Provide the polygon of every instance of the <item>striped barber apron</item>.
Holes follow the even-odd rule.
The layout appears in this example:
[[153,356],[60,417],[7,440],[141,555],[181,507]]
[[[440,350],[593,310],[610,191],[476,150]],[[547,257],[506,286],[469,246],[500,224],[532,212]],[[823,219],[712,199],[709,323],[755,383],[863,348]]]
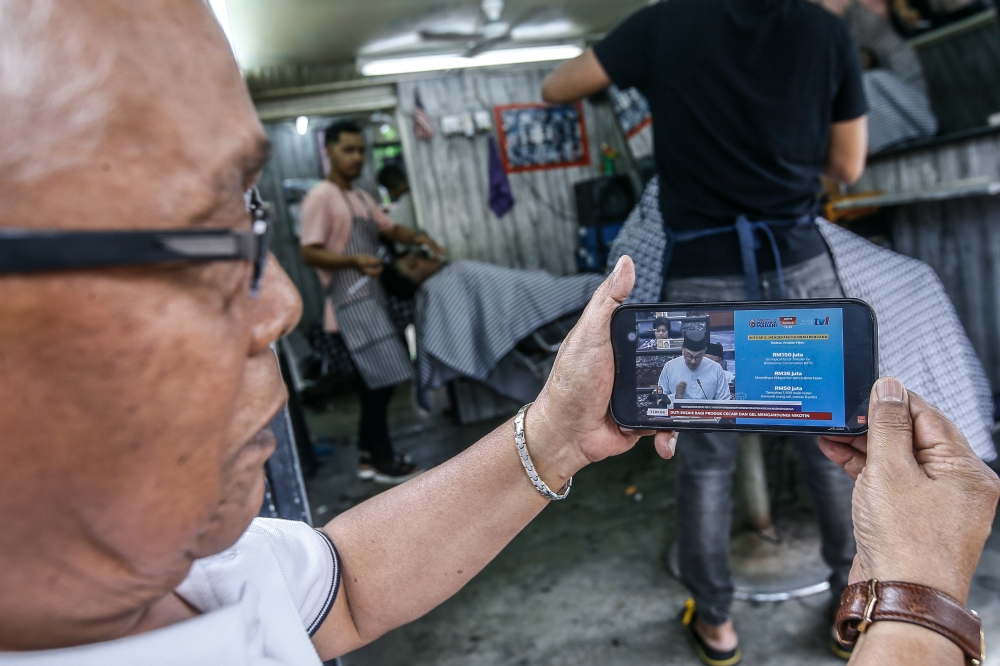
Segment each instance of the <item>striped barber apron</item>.
[[[367,388],[373,390],[395,385],[411,379],[413,371],[408,352],[402,341],[400,332],[395,329],[389,316],[387,298],[377,277],[369,277],[356,268],[333,271],[328,293],[333,305],[340,331],[352,360]],[[346,193],[338,187],[352,217],[351,231],[344,255],[366,254],[377,255],[379,250],[379,231],[367,200],[363,197],[364,214],[358,214]]]

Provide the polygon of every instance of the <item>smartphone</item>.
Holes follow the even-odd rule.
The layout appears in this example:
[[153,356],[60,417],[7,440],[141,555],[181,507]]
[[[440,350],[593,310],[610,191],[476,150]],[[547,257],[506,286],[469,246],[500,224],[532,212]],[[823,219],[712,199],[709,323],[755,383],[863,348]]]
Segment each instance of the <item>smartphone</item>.
[[854,299],[820,299],[816,300],[632,304],[618,307],[611,320],[611,339],[617,368],[610,406],[611,415],[619,425],[635,429],[704,430],[855,435],[867,432],[869,393],[878,376],[877,327],[876,314],[866,302]]

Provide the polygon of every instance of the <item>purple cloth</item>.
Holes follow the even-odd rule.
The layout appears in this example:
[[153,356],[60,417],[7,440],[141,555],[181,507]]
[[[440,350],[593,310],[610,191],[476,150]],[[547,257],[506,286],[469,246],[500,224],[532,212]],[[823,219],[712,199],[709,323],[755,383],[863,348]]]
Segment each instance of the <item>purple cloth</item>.
[[514,201],[508,179],[499,154],[495,139],[491,136],[489,140],[489,163],[488,167],[489,175],[489,206],[497,217],[502,217],[509,212],[514,205]]

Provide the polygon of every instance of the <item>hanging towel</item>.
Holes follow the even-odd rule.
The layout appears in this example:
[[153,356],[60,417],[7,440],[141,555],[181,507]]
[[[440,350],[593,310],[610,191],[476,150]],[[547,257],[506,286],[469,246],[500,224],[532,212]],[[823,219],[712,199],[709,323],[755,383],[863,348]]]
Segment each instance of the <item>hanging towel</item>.
[[508,179],[502,163],[495,139],[491,136],[489,140],[489,162],[488,166],[489,188],[489,206],[497,217],[502,217],[507,214],[514,205],[514,201]]

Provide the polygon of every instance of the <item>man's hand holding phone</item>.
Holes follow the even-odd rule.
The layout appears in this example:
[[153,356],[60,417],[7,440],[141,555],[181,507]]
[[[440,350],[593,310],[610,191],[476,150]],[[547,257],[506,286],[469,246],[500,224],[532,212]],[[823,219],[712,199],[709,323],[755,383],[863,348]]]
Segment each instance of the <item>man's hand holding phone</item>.
[[870,401],[868,434],[853,439],[820,437],[819,444],[824,453],[856,480],[852,513],[859,548],[849,582],[853,583],[873,578],[917,583],[938,589],[964,603],[981,552],[988,537],[1000,491],[1000,479],[979,459],[956,426],[939,410],[914,393],[905,390],[898,380],[885,376],[874,385]]
[[[944,592],[964,605],[977,564],[990,531],[1000,490],[1000,480],[975,454],[958,428],[939,410],[914,393],[906,391],[898,380],[885,376],[874,385],[870,399],[868,434],[857,438],[819,437],[819,444],[824,453],[857,481],[851,505],[858,548],[850,578],[851,584],[872,579],[919,584]],[[902,622],[875,622],[858,644],[852,663],[964,663],[961,653],[955,644],[935,632]],[[874,635],[881,637],[877,641],[865,642]]]
[[[867,431],[867,395],[878,376],[877,323],[874,310],[861,300],[840,298],[774,301],[633,303],[619,307],[611,318],[611,342],[616,366],[610,413],[617,423],[628,429],[721,430],[857,435]],[[683,405],[667,404],[649,396],[658,385]]]
[[[634,266],[628,256],[620,259],[614,271],[597,290],[578,323],[563,342],[547,382],[526,417],[525,431],[534,448],[546,447],[559,451],[559,457],[571,456],[578,459],[569,466],[578,469],[585,465],[629,450],[642,435],[653,435],[654,431],[623,428],[614,422],[607,409],[614,380],[614,361],[610,337],[609,321],[616,309],[631,291],[635,279]],[[664,459],[672,456],[677,440],[675,433],[668,431],[655,432],[655,447]],[[546,479],[551,488],[555,482],[561,485],[566,479],[560,478],[553,481]],[[589,397],[580,401],[581,393]],[[539,467],[546,467],[545,462],[539,462]],[[544,479],[546,470],[540,469]]]

